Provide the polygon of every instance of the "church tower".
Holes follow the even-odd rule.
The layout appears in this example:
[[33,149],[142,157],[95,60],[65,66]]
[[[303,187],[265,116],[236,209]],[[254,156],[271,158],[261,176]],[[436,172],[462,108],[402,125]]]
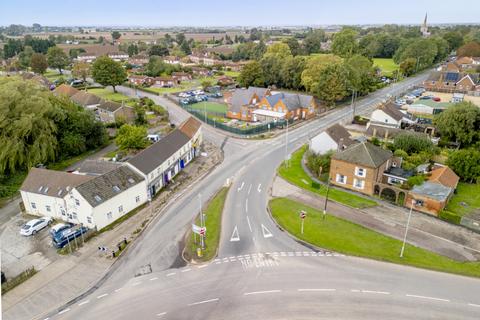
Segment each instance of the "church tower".
[[423,37],[427,37],[430,36],[430,32],[428,32],[427,19],[427,12],[425,15],[424,21],[420,29],[420,33],[421,32]]

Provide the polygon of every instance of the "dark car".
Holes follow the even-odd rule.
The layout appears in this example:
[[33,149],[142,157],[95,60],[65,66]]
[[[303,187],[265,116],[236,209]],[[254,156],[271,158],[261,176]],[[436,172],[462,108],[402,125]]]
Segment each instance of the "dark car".
[[70,243],[68,242],[70,242],[84,234],[88,231],[88,228],[81,226],[77,228],[72,228],[66,229],[58,233],[57,233],[55,237],[53,237],[53,245],[57,248],[59,249],[64,247]]

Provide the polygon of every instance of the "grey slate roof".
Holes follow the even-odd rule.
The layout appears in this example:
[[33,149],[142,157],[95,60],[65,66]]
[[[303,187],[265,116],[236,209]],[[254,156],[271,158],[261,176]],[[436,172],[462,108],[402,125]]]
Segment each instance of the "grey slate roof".
[[93,208],[114,197],[124,191],[136,185],[145,179],[127,166],[121,166],[114,170],[99,176],[77,186],[76,189],[86,200]]
[[89,175],[99,175],[104,174],[113,170],[117,168],[122,165],[121,163],[110,161],[90,159],[87,159],[77,168],[74,170],[78,172]]
[[343,145],[348,146],[355,143],[356,142],[351,139],[350,138],[350,134],[344,127],[339,124],[335,124],[326,129],[326,133],[338,144],[336,145],[340,144],[340,140],[341,141]]
[[382,110],[388,115],[397,121],[401,120],[403,118],[407,116],[402,112],[392,103],[388,103],[379,108]]
[[410,193],[425,196],[436,200],[443,201],[447,200],[453,189],[449,187],[444,186],[440,184],[427,181],[422,184],[423,185],[414,186]]
[[269,89],[265,88],[254,87],[250,87],[247,89],[243,89],[245,88],[235,90],[232,96],[231,100],[231,104],[230,111],[237,112],[239,112],[241,107],[249,103],[250,100],[254,94],[258,94],[256,95],[261,99],[264,97]]
[[295,110],[299,108],[304,108],[309,106],[313,98],[313,97],[308,95],[298,94],[285,93],[284,95],[285,97],[283,101],[285,105],[286,105],[288,110]]
[[132,165],[145,174],[148,174],[159,166],[190,140],[191,139],[181,131],[177,129],[172,132],[157,142],[147,148],[128,161]]
[[102,100],[101,98],[93,94],[83,91],[81,91],[71,97],[72,101],[73,101],[78,104],[85,107],[86,106],[99,104],[103,101]]
[[116,102],[110,101],[103,101],[98,107],[98,108],[112,112],[114,112],[122,107],[122,104]]
[[361,142],[363,143],[354,144],[350,146],[346,149],[342,151],[335,153],[333,156],[334,159],[341,160],[347,162],[366,166],[372,168],[377,168],[388,160],[392,157],[392,151],[385,150],[368,142]]

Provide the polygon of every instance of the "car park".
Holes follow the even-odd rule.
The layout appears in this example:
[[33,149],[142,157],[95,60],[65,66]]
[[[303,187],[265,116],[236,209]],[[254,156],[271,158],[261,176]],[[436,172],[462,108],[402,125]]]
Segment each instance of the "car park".
[[409,95],[405,95],[403,98],[406,100],[413,100],[417,97],[415,95],[407,94]]
[[74,226],[73,225],[72,223],[58,223],[51,227],[50,231],[49,232],[52,237],[56,237],[54,236],[58,234],[58,233],[62,231],[70,228]]
[[52,218],[48,217],[41,217],[43,218],[35,219],[31,220],[24,224],[21,229],[20,232],[21,235],[26,236],[35,235],[36,233],[52,223],[53,222]]
[[395,102],[395,104],[399,105],[403,105],[406,104],[406,100],[404,99],[397,99]]
[[53,245],[58,249],[62,248],[69,244],[71,241],[75,241],[75,239],[86,233],[89,229],[83,226],[77,226],[79,227],[74,227],[66,229],[58,233],[57,234],[53,239]]
[[422,96],[418,99],[423,100],[429,100],[433,98],[432,96],[428,95],[424,96]]

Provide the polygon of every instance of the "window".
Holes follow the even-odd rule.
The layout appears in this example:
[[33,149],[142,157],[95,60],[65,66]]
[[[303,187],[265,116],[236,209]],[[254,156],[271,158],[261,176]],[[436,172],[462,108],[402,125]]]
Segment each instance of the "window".
[[51,212],[51,207],[48,205],[46,205],[46,210],[47,212]]
[[80,201],[77,199],[75,199],[75,202],[76,206],[80,206]]
[[64,209],[62,207],[61,209],[61,213],[64,217],[66,214],[66,213]]
[[33,201],[31,204],[32,209],[36,209],[36,205]]
[[422,206],[424,205],[424,201],[422,200],[413,200],[416,207],[417,206]]
[[357,167],[355,169],[355,175],[361,177],[365,177],[366,175],[366,169]]
[[123,211],[123,205],[120,205],[118,208],[119,213],[122,213]]
[[365,182],[364,180],[354,179],[354,184],[353,186],[358,189],[363,189],[364,187]]
[[346,184],[347,179],[346,176],[339,174],[336,175],[336,180],[337,182],[342,184]]
[[135,199],[136,203],[140,202],[140,196],[136,196]]
[[120,190],[120,189],[116,184],[115,186],[114,184],[113,189],[115,192],[119,192]]
[[72,215],[73,219],[77,219],[77,213],[73,212]]
[[101,202],[102,200],[102,199],[99,195],[95,195],[94,198],[97,202]]
[[91,217],[88,217],[86,218],[88,223],[92,223],[92,221]]
[[385,123],[388,123],[388,119],[385,119]]
[[112,219],[112,212],[108,212],[107,215],[107,219]]

